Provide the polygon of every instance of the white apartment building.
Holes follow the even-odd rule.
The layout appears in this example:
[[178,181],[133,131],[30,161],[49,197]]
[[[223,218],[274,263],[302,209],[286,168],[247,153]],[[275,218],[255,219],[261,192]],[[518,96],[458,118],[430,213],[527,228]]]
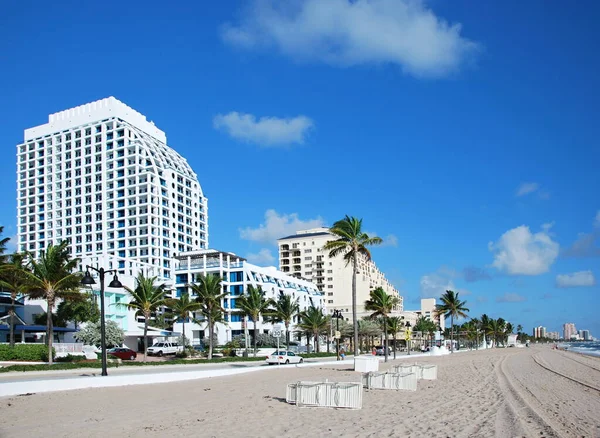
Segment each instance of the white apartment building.
[[[236,299],[247,291],[248,284],[256,287],[260,286],[265,293],[265,297],[276,300],[282,294],[291,295],[293,299],[298,299],[301,312],[311,306],[322,308],[326,313],[324,296],[313,283],[287,275],[273,267],[260,267],[249,263],[244,259],[232,253],[209,249],[181,253],[176,256],[175,279],[176,296],[179,297],[186,292],[193,296],[191,289],[187,285],[195,283],[199,274],[205,275],[216,274],[223,278],[222,284],[223,290],[228,295],[222,300],[222,305],[225,310],[225,324],[218,323],[215,328],[219,344],[223,344],[244,333],[244,318],[240,310],[236,308]],[[185,327],[186,338],[191,340],[192,344],[197,345],[208,336],[207,323],[186,322]],[[273,329],[273,325],[261,317],[257,325],[259,333],[268,333]],[[184,325],[180,322],[176,322],[173,327],[174,331],[181,333]],[[253,337],[253,322],[247,321],[248,336]],[[297,315],[289,329],[292,333],[298,320]],[[200,314],[196,313],[193,317],[200,321],[205,321]],[[281,323],[281,327],[284,332],[286,327]]]
[[576,337],[577,333],[577,330],[574,323],[565,323],[563,326],[563,339],[567,340],[567,341],[571,339],[572,337]]
[[534,328],[533,333],[534,338],[543,338],[547,337],[547,331],[546,327],[540,326]]
[[[327,310],[340,309],[343,313],[345,318],[351,318],[352,306],[352,266],[346,264],[342,257],[330,258],[328,252],[322,249],[326,242],[337,238],[325,228],[317,228],[295,232],[296,234],[278,239],[279,253],[279,267],[282,272],[314,283],[320,291],[324,292]],[[386,278],[384,273],[379,270],[374,261],[361,256],[358,261],[357,290],[357,312],[360,318],[369,313],[364,310],[364,303],[369,297],[370,292],[377,287],[381,287],[389,294],[399,297],[399,304],[395,310],[399,312],[403,310],[403,300],[398,291]]]
[[100,256],[117,260],[119,273],[134,276],[133,261],[153,267],[151,274],[171,279],[174,254],[208,248],[208,221],[207,202],[196,175],[183,157],[167,145],[166,135],[144,116],[113,97],[101,100],[49,115],[48,123],[24,130],[24,143],[17,145],[18,250],[35,252],[64,240],[69,241],[73,257],[82,258]]

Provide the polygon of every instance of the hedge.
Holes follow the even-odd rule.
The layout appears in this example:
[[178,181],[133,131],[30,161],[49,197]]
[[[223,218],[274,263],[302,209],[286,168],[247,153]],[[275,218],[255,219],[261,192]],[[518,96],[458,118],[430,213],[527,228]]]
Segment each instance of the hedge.
[[[48,347],[44,344],[26,344],[16,343],[13,348],[8,344],[0,344],[0,361],[41,361],[45,362],[48,361]],[[53,357],[56,355],[53,347]]]

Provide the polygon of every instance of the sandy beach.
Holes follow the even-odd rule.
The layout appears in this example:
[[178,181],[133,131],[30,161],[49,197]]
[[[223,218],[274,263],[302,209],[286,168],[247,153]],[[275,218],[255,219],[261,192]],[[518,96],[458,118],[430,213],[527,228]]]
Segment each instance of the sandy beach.
[[[417,392],[401,391],[365,390],[362,410],[352,410],[317,408],[301,408],[285,403],[285,384],[299,380],[359,381],[361,375],[351,370],[351,361],[344,370],[327,367],[270,369],[261,372],[177,383],[94,389],[0,398],[0,436],[4,438],[49,436],[56,437],[84,436],[89,437],[115,436],[122,437],[156,436],[239,437],[315,437],[319,436],[352,437],[516,437],[600,437],[600,359],[541,347],[498,349],[474,352],[461,352],[445,357],[419,358],[418,362],[437,363],[438,381],[420,381]],[[384,370],[401,361],[397,360],[381,365]]]

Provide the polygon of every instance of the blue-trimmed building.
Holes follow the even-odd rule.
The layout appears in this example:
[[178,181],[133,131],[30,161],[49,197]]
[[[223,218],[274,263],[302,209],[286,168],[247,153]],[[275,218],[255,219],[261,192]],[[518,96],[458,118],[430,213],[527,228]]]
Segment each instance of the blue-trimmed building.
[[[225,313],[225,320],[228,325],[216,324],[216,332],[219,344],[223,344],[231,340],[235,336],[243,333],[243,316],[236,307],[236,299],[247,290],[248,285],[260,286],[265,293],[267,298],[277,299],[280,294],[291,295],[293,299],[298,299],[301,311],[311,306],[320,307],[325,313],[325,301],[323,295],[314,283],[285,274],[274,267],[260,267],[249,263],[243,258],[231,253],[214,250],[202,250],[182,253],[176,256],[175,277],[175,296],[179,298],[184,292],[192,293],[186,285],[197,282],[196,275],[218,274],[222,279],[223,292],[227,294],[222,303]],[[206,323],[198,324],[186,321],[185,327],[186,337],[194,344],[199,344],[208,334]],[[272,324],[264,321],[262,316],[257,327],[261,333],[267,333],[272,330]],[[177,321],[172,329],[177,332],[182,332],[182,323]],[[298,322],[296,317],[289,331],[294,331],[294,325]],[[197,319],[202,320],[199,313]]]

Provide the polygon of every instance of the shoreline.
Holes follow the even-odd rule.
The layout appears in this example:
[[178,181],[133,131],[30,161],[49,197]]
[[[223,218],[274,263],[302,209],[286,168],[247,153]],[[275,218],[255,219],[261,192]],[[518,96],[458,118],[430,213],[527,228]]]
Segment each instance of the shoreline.
[[[489,349],[442,356],[403,357],[387,363],[380,362],[380,372],[406,360],[438,364],[438,380],[418,382],[418,391],[364,390],[362,410],[315,408],[301,408],[285,403],[285,385],[299,380],[360,381],[362,374],[352,371],[352,360],[337,368],[319,365],[311,367],[269,368],[264,372],[171,383],[65,391],[1,398],[0,405],[3,415],[0,434],[3,438],[44,435],[49,429],[55,437],[66,437],[82,433],[90,437],[111,435],[124,437],[177,435],[183,436],[245,437],[249,436],[280,437],[332,436],[375,437],[383,436],[430,437],[600,436],[600,368],[596,359],[586,355],[576,356],[543,346],[537,346],[526,349]],[[36,412],[24,421],[22,412]],[[535,361],[553,370],[549,372]]]

